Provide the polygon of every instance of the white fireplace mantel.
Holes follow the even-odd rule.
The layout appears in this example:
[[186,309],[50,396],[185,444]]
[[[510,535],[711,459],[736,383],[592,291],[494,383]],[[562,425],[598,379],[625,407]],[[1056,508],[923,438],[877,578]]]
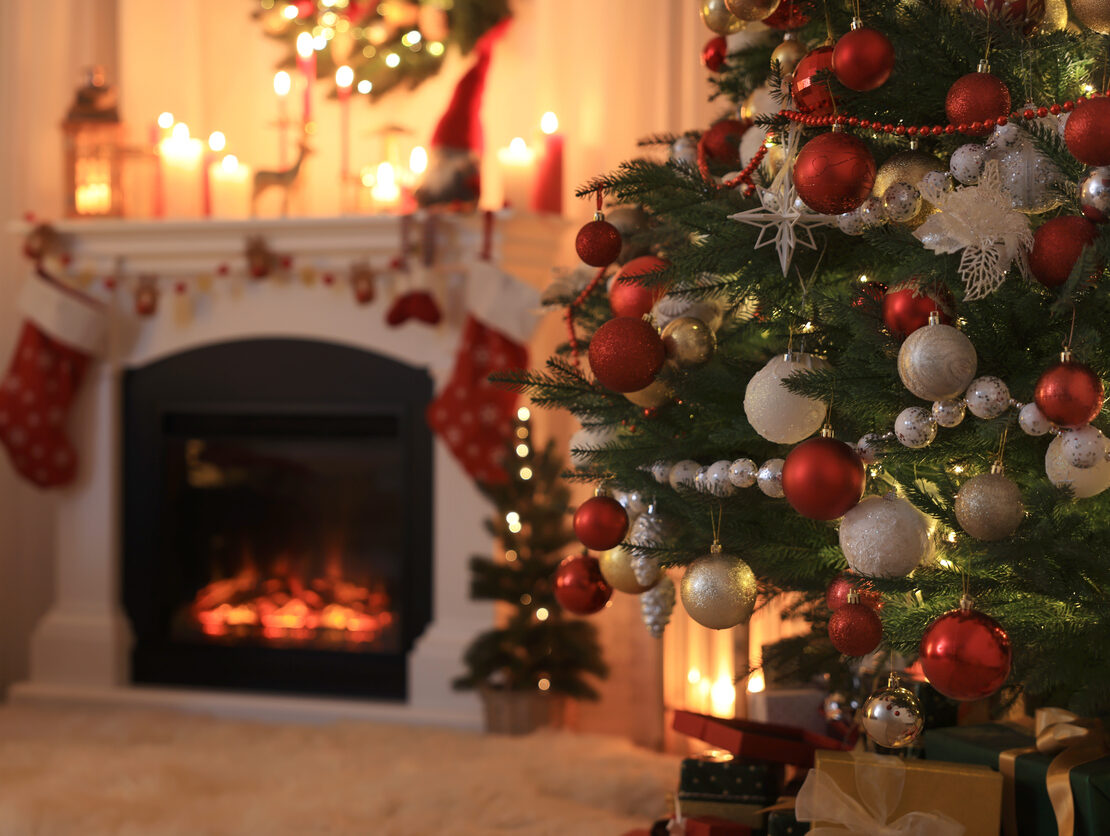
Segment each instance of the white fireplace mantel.
[[[426,270],[417,251],[409,278],[394,279],[396,292],[407,284],[435,286],[444,302],[445,320],[435,328],[414,321],[392,329],[383,319],[394,294],[383,284],[371,305],[357,305],[344,281],[323,286],[317,277],[330,270],[340,277],[354,261],[367,261],[374,270],[384,270],[399,252],[401,220],[393,216],[232,221],[77,221],[57,224],[73,276],[115,277],[114,291],[99,282],[86,283],[88,292],[106,303],[109,341],[104,356],[90,367],[70,418],[70,432],[82,460],[77,482],[58,492],[55,552],[55,599],[32,636],[30,679],[12,686],[10,699],[144,704],[209,711],[275,720],[355,717],[479,726],[480,714],[476,696],[451,690],[465,644],[492,623],[489,607],[468,600],[468,556],[491,549],[483,524],[491,509],[439,439],[434,448],[433,620],[409,656],[409,700],[403,703],[214,692],[131,685],[128,670],[130,628],[120,603],[121,567],[121,382],[124,371],[205,344],[265,337],[302,338],[335,342],[375,352],[427,370],[439,388],[451,369],[466,305],[468,274],[481,245],[482,219],[441,216],[435,220],[437,252],[433,267]],[[561,223],[533,223],[500,226],[494,262],[504,253],[514,273],[546,274]],[[243,274],[245,240],[260,235],[275,253],[293,257],[288,271],[255,282]],[[156,315],[136,317],[129,285],[141,275],[156,275],[164,291]],[[412,220],[412,243],[419,246],[426,219]],[[190,292],[179,296],[171,288],[184,281]],[[227,264],[227,276],[213,275]]]

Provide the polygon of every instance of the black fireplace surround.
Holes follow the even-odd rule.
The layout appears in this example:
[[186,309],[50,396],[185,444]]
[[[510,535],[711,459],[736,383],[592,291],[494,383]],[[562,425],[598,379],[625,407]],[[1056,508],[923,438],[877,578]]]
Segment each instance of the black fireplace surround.
[[[197,348],[127,372],[124,379],[123,600],[135,634],[130,673],[135,683],[366,697],[404,701],[407,695],[406,655],[430,620],[432,604],[432,439],[423,416],[433,390],[427,372],[366,351],[324,342],[261,338]],[[374,588],[374,600],[389,608],[380,631],[358,634],[332,629],[320,633],[234,627],[217,636],[195,630],[196,600],[214,585],[242,583],[243,574],[261,578],[282,602],[291,597],[288,584],[312,597],[311,581],[328,594],[355,589]]]

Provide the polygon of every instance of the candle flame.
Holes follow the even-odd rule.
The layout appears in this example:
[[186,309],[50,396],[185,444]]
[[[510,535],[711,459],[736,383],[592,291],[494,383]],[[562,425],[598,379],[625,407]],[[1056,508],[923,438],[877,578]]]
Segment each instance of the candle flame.
[[759,693],[764,691],[766,687],[765,677],[761,669],[751,673],[748,679],[746,690],[750,693]]
[[528,150],[527,145],[522,137],[516,137],[511,140],[509,147],[509,150],[512,155],[517,156],[526,155]]
[[306,59],[313,54],[313,38],[311,34],[307,32],[303,32],[298,35],[296,42],[296,50],[298,54],[302,59]]
[[395,68],[400,65],[400,55],[391,52],[386,55],[385,60],[386,65],[391,68]]
[[168,129],[172,127],[174,123],[174,117],[172,113],[168,112],[164,112],[159,115],[157,122],[158,126],[163,129]]
[[541,119],[540,125],[543,133],[549,135],[554,133],[558,130],[559,124],[558,118],[554,112],[549,111],[544,113]]
[[235,155],[229,154],[222,158],[220,165],[222,170],[228,173],[233,173],[239,168],[239,160]]
[[393,165],[388,162],[383,162],[378,165],[377,170],[376,182],[371,190],[372,197],[376,200],[385,203],[397,202],[400,196],[400,189],[396,182],[396,175]]
[[190,138],[189,130],[186,124],[182,122],[174,124],[171,134],[172,138],[176,140],[186,140]]
[[358,81],[357,89],[360,94],[367,94],[371,92],[373,88],[372,82],[366,79]]
[[343,88],[350,88],[354,80],[354,72],[351,67],[344,65],[337,68],[335,75],[335,80],[338,87]]
[[409,168],[412,173],[417,175],[421,174],[427,169],[428,159],[427,151],[421,146],[415,146],[410,154],[409,164]]
[[283,16],[287,19],[290,20],[296,19],[299,15],[299,11],[296,5],[290,4],[284,7],[282,11]]
[[222,151],[226,146],[226,137],[221,131],[215,131],[210,134],[208,141],[209,148],[213,151]]
[[716,716],[729,716],[733,714],[735,709],[736,689],[731,677],[722,674],[713,684],[710,692],[712,711]]
[[290,75],[287,71],[282,70],[275,73],[273,83],[274,90],[277,95],[283,97],[290,93],[292,84]]
[[325,35],[321,34],[322,35],[315,36],[312,40],[312,46],[315,51],[320,51],[326,48],[328,39]]

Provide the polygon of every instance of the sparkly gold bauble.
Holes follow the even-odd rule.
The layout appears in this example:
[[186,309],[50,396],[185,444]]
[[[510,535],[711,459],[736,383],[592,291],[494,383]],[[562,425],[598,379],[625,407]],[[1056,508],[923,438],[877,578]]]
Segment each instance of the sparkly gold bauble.
[[680,593],[683,606],[692,619],[703,626],[713,629],[727,629],[748,621],[755,606],[757,587],[755,578],[749,566],[738,558],[724,553],[719,545],[714,544],[708,554],[696,560],[688,566],[681,582]]
[[1096,32],[1103,34],[1110,34],[1110,0],[1070,0],[1071,11],[1073,18]]
[[782,107],[774,97],[769,86],[762,85],[752,90],[741,105],[739,115],[742,120],[753,120],[761,114],[775,114]]
[[655,408],[670,402],[673,397],[673,391],[667,383],[657,379],[641,390],[625,393],[625,397],[632,403],[638,406],[646,408]]
[[1065,30],[1068,25],[1068,9],[1066,0],[1046,0],[1044,17],[1034,31],[1033,35],[1040,35]]
[[928,401],[939,401],[958,397],[976,376],[977,356],[971,340],[956,328],[936,322],[917,329],[903,342],[898,357],[898,367],[900,378],[907,389],[916,396]]
[[727,8],[734,16],[743,21],[758,21],[767,18],[778,8],[780,0],[725,0]]
[[[924,176],[931,171],[947,172],[947,166],[930,154],[914,150],[909,150],[895,153],[878,168],[871,194],[881,199],[889,186],[896,182],[901,182],[917,187]],[[913,218],[901,224],[910,228],[916,228],[931,214],[936,211],[935,207],[923,199],[921,209]]]
[[719,35],[728,35],[740,31],[746,23],[734,16],[729,9],[725,0],[701,0],[700,9],[702,20],[709,29]]
[[602,553],[598,559],[601,573],[610,586],[622,592],[637,595],[651,588],[655,584],[642,585],[637,581],[631,562],[634,556],[632,552],[621,545]]
[[1022,521],[1024,511],[1020,489],[1012,480],[998,469],[991,472],[980,474],[966,481],[957,492],[954,505],[955,515],[962,529],[977,540],[993,541],[1007,538],[1013,534]]
[[891,672],[887,687],[873,693],[864,704],[861,710],[861,724],[866,734],[878,745],[889,748],[903,748],[913,743],[922,730],[923,720],[921,707],[915,696],[901,684],[898,674]]
[[786,75],[793,72],[798,62],[809,52],[802,43],[792,38],[782,41],[773,51],[771,55],[772,67],[776,61],[780,64],[781,75]]
[[661,332],[667,359],[679,368],[693,368],[704,364],[711,358],[716,346],[715,335],[702,320],[693,317],[683,316],[671,321]]

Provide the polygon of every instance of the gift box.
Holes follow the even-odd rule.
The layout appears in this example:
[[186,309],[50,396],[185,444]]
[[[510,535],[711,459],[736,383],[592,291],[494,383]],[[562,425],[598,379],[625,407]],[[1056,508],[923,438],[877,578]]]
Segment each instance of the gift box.
[[[1010,818],[1010,834],[1029,835],[1058,832],[1058,817],[1049,795],[1048,776],[1057,752],[1037,752],[1038,737],[1052,735],[1052,724],[1040,715],[1041,734],[1034,736],[1036,729],[1024,730],[1007,725],[991,724],[931,730],[925,734],[926,757],[932,760],[984,765],[999,770],[1001,758],[1006,772],[1012,774],[1013,786],[1007,788],[1004,818]],[[1110,834],[1110,756],[1073,766],[1065,775],[1069,781],[1076,836],[1092,836]]]
[[675,712],[672,726],[675,731],[696,738],[745,760],[759,760],[808,768],[814,765],[814,752],[820,750],[844,750],[844,745],[839,741],[795,727],[747,720],[719,718],[687,711],[680,710]]
[[756,831],[761,831],[765,822],[765,804],[747,804],[729,801],[686,798],[680,793],[678,800],[678,809],[684,818],[697,817],[723,820],[749,828]]
[[754,831],[750,827],[723,819],[711,816],[699,816],[684,818],[685,836],[752,836]]
[[793,809],[777,809],[768,812],[765,825],[765,836],[801,836],[809,831],[808,824],[800,823],[797,819]]
[[843,826],[851,833],[910,832],[924,836],[992,836],[999,831],[1002,801],[1002,778],[985,766],[912,760],[859,752],[850,753],[817,751],[816,768],[811,771],[796,800],[795,815],[799,821],[814,822],[814,828]]
[[680,769],[679,793],[685,798],[715,799],[745,803],[765,804],[778,797],[783,785],[784,769],[781,764],[740,759],[728,753],[715,751],[683,760]]

